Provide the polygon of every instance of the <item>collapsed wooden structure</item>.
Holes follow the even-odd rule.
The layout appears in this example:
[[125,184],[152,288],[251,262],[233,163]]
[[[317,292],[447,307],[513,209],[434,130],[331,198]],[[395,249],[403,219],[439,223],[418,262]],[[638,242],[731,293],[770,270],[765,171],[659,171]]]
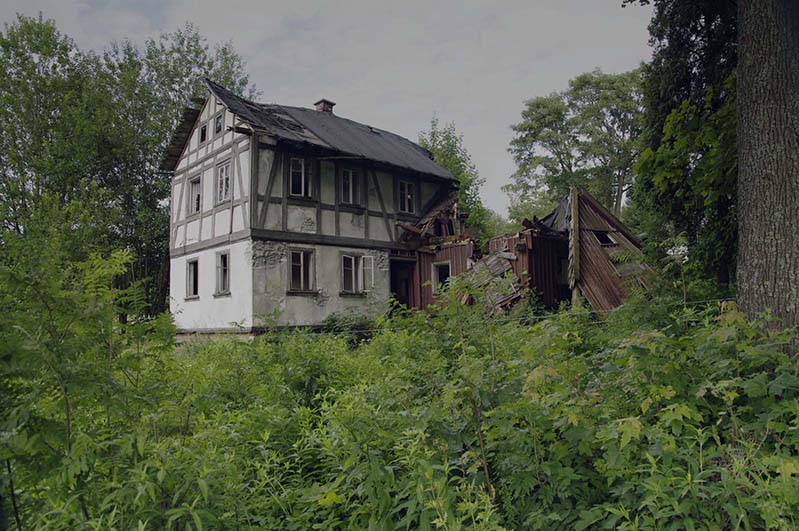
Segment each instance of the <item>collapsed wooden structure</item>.
[[627,227],[588,193],[572,188],[568,196],[564,197],[550,214],[541,219],[525,220],[524,229],[516,234],[492,239],[489,243],[489,254],[482,261],[505,259],[509,266],[505,268],[493,267],[500,275],[511,269],[521,289],[525,288],[537,296],[544,307],[555,308],[563,301],[570,300],[577,305],[583,296],[595,311],[609,311],[621,305],[628,296],[631,284],[644,285],[647,268],[641,262],[641,242]]

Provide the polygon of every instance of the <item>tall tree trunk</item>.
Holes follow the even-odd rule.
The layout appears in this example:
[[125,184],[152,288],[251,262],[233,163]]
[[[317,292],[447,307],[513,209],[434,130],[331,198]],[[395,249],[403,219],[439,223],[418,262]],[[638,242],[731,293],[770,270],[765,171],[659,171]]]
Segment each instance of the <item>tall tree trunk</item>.
[[770,308],[787,325],[799,325],[799,2],[795,0],[738,0],[739,41],[738,76],[738,207],[739,245],[737,275],[739,304],[749,317]]

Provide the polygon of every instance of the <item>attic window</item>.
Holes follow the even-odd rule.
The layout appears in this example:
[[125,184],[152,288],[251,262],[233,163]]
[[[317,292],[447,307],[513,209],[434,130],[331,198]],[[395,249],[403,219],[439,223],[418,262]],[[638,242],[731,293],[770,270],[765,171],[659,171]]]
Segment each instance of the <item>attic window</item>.
[[290,158],[290,195],[302,197],[311,197],[310,183],[307,174],[305,160],[300,158]]
[[215,135],[222,133],[224,124],[224,115],[221,113],[215,117],[214,122],[214,131]]
[[601,245],[606,246],[610,246],[618,244],[607,231],[592,230],[592,232]]
[[207,124],[205,124],[200,127],[199,136],[199,143],[201,144],[206,142],[208,129]]
[[341,188],[341,202],[347,204],[356,204],[359,202],[358,189],[359,180],[358,175],[353,169],[342,169]]
[[415,213],[415,189],[414,184],[406,181],[400,181],[398,187],[398,196],[399,202],[398,208],[401,213]]

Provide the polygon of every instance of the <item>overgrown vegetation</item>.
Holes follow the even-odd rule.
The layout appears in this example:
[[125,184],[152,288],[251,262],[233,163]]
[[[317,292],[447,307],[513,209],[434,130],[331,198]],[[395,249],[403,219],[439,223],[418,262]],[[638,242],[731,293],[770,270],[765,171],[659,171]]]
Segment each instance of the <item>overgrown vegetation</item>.
[[162,319],[121,324],[116,318],[120,306],[136,303],[135,293],[113,289],[113,281],[130,258],[120,252],[64,268],[59,252],[3,267],[2,379],[3,423],[0,440],[4,526],[18,518],[25,529],[248,529],[446,529],[723,528],[793,528],[799,498],[798,419],[799,361],[783,353],[789,334],[772,331],[762,323],[748,324],[733,307],[684,305],[680,297],[633,301],[615,313],[600,316],[580,309],[549,315],[526,313],[491,317],[457,302],[465,288],[454,283],[446,300],[428,313],[407,313],[378,321],[372,338],[353,341],[354,322],[338,324],[345,333],[275,332],[254,339],[187,342],[173,347],[171,325]]

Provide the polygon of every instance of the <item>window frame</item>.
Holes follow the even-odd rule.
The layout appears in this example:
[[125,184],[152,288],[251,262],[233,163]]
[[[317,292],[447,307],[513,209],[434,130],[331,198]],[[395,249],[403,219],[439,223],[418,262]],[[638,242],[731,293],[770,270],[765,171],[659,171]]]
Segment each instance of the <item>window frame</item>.
[[[202,199],[203,199],[202,180],[202,173],[188,179],[189,194],[188,194],[187,217],[201,213],[203,204]],[[195,197],[193,192],[193,188],[195,183],[198,185],[197,204],[197,209],[194,208],[195,204]]]
[[[214,296],[221,296],[230,295],[230,290],[231,276],[230,265],[231,263],[229,250],[216,252],[215,258],[216,264],[216,284]],[[224,257],[226,263],[223,268],[222,263]]]
[[[200,298],[199,291],[200,291],[199,270],[199,257],[186,260],[186,287],[185,300],[196,300]],[[193,283],[192,280],[192,266],[194,266],[193,277]]]
[[[212,121],[213,125],[212,129],[213,129],[214,138],[224,135],[225,122],[224,117],[224,111],[220,111],[214,116]],[[221,124],[218,131],[217,128],[217,122],[221,119]]]
[[[443,261],[433,262],[432,267],[431,278],[433,285],[435,291],[442,289],[449,278],[452,277],[452,267],[451,260],[445,260]],[[439,276],[439,269],[442,265],[447,267],[447,276],[442,283]]]
[[[346,167],[341,170],[339,191],[340,195],[340,203],[351,206],[360,206],[360,174],[357,169],[348,167]],[[348,186],[345,185],[345,174],[348,174],[347,178],[349,182]]]
[[[316,276],[315,272],[316,261],[315,250],[311,248],[305,248],[293,247],[288,250],[289,255],[288,266],[288,286],[287,293],[292,294],[305,294],[316,293],[315,284],[316,286]],[[301,255],[300,264],[300,286],[296,287],[293,282],[294,257],[295,253]],[[306,278],[305,269],[307,263],[307,275],[308,285],[304,285]]]
[[[599,244],[604,247],[610,247],[618,245],[618,241],[611,235],[610,231],[602,230],[592,230],[593,235]],[[610,241],[608,242],[603,242],[599,235],[601,234]]]
[[[288,194],[290,197],[312,199],[312,192],[311,183],[309,178],[308,165],[308,160],[302,157],[289,157],[288,170]],[[295,193],[294,188],[294,161],[299,161],[301,164],[301,193]]]
[[[374,289],[374,256],[348,252],[342,252],[340,266],[340,293],[343,295],[366,295]],[[347,289],[346,285],[347,277],[347,269],[344,264],[349,259],[352,265],[350,269],[352,289]]]
[[[232,164],[231,158],[224,161],[216,165],[215,170],[215,204],[218,205],[230,200],[233,194],[233,182],[231,178]],[[220,180],[222,173],[222,168],[226,168],[227,186],[226,194],[224,197],[220,197]]]
[[[416,183],[405,179],[400,179],[397,186],[398,202],[397,209],[400,213],[409,214],[416,214]],[[405,188],[405,193],[401,192],[403,187]],[[408,192],[410,189],[410,195]]]

